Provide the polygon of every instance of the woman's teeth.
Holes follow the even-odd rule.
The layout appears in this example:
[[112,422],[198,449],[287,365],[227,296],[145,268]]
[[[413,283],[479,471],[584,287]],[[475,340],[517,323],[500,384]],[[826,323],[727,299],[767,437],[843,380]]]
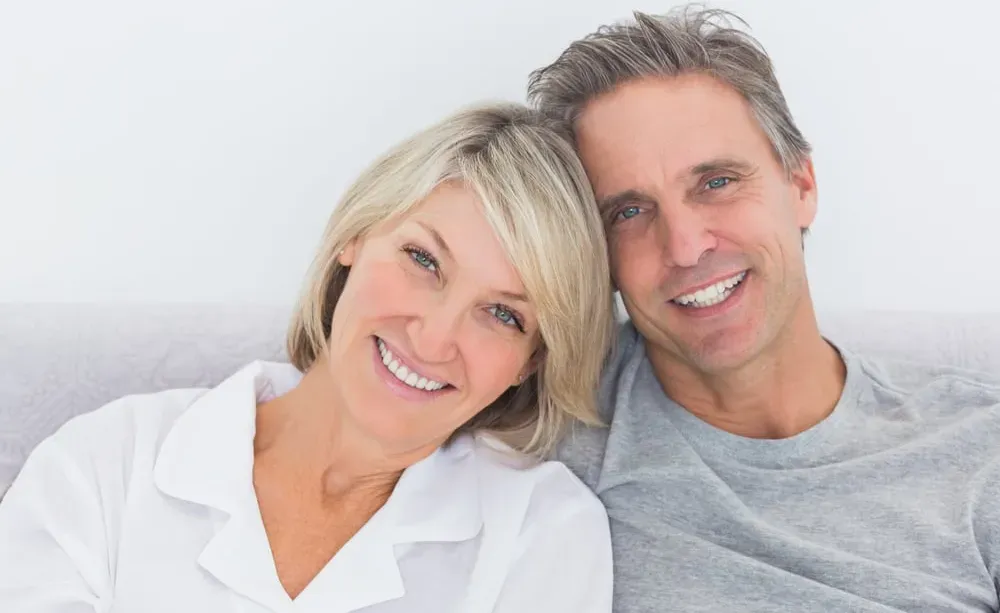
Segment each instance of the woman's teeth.
[[428,379],[400,364],[381,339],[377,339],[377,344],[383,363],[387,368],[398,380],[411,387],[422,390],[431,391],[441,390],[446,384]]
[[741,273],[695,292],[677,297],[672,301],[678,304],[690,308],[705,308],[722,302],[731,296],[735,289],[745,278],[747,271]]

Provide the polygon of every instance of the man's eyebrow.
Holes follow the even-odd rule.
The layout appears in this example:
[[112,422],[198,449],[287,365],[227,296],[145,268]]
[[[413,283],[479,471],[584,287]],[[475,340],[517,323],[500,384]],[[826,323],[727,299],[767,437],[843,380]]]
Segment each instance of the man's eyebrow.
[[438,232],[431,226],[421,221],[417,221],[417,224],[421,226],[431,237],[438,247],[448,258],[453,260],[454,258],[447,244]]
[[638,190],[630,189],[600,199],[598,203],[599,210],[603,215],[623,205],[631,203],[650,203],[655,204],[655,198]]
[[718,158],[706,161],[693,166],[688,170],[687,174],[697,176],[726,170],[746,175],[751,174],[756,170],[756,167],[747,162],[733,158]]

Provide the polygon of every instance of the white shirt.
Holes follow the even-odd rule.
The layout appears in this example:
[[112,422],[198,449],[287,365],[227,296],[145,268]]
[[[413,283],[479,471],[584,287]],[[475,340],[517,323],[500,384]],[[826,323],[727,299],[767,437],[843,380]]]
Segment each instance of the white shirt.
[[294,388],[302,375],[288,364],[253,363],[212,390],[190,389],[127,397],[69,422],[35,449],[0,506],[0,611],[13,613],[344,612],[578,613],[611,611],[612,559],[606,511],[596,497],[559,463],[526,464],[482,437],[465,436],[405,471],[388,501],[293,601],[278,579],[251,482],[256,404]]

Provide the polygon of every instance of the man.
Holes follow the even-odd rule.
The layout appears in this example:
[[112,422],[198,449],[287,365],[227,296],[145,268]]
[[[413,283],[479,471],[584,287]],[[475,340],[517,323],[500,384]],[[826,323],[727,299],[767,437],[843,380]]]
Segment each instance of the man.
[[809,146],[793,122],[767,55],[753,38],[728,24],[725,13],[685,10],[664,16],[637,14],[634,22],[605,28],[573,44],[552,64],[532,74],[530,100],[570,129],[606,219],[614,280],[629,314],[601,394],[609,428],[574,431],[560,455],[607,505],[615,544],[616,612],[691,611],[997,611],[1000,556],[1000,383],[974,374],[872,361],[826,341],[819,331],[805,273],[802,239],[816,212],[817,190]]

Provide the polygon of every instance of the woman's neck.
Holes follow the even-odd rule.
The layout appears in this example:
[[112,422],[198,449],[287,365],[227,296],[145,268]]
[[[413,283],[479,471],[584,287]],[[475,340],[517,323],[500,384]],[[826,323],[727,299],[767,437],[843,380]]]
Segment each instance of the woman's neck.
[[355,428],[347,413],[342,410],[342,401],[336,387],[331,383],[323,364],[308,371],[296,388],[284,395],[258,405],[254,446],[255,466],[270,473],[271,468],[310,489],[316,488],[324,500],[332,502],[362,499],[387,499],[405,468],[424,458],[433,451],[433,447],[402,453],[393,453]]

